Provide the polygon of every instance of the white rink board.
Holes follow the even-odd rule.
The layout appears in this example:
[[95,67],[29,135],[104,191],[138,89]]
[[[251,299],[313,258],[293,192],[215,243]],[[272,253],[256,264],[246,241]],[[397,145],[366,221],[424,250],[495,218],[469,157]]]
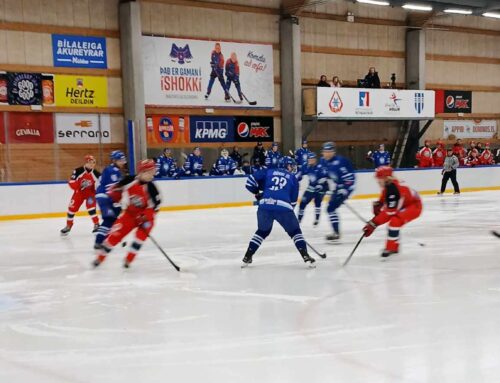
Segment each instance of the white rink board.
[[[244,188],[246,177],[213,178],[203,177],[199,179],[171,180],[157,181],[163,200],[162,207],[175,207],[203,205],[232,204],[250,202],[254,199]],[[59,183],[51,184],[26,184],[4,185],[0,186],[0,216],[60,213],[65,212],[72,192],[66,184]],[[492,167],[462,168],[458,169],[458,179],[461,189],[470,188],[485,188],[500,187],[500,166],[490,166]],[[417,191],[430,191],[439,189],[441,179],[441,169],[419,170],[410,170],[396,171],[396,175]],[[356,174],[356,188],[354,196],[360,196],[378,194],[379,190],[373,176],[373,172],[365,171]],[[303,180],[302,186],[308,181]],[[448,188],[452,187],[449,182]]]

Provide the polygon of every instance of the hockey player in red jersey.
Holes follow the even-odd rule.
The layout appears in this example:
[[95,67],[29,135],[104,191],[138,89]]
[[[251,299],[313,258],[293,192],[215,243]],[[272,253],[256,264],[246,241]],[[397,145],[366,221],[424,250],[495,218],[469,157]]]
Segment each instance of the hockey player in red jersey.
[[424,147],[421,148],[417,153],[416,158],[418,162],[418,167],[420,168],[424,168],[433,167],[433,155],[432,150],[430,147],[430,142],[431,141],[427,140],[424,143]]
[[485,145],[485,147],[481,154],[479,158],[479,161],[481,165],[490,165],[494,164],[494,160],[492,152],[490,150],[490,144],[487,142]]
[[60,231],[63,236],[68,235],[72,228],[75,215],[79,210],[84,201],[85,202],[88,213],[92,219],[94,226],[93,232],[96,232],[99,226],[99,221],[96,212],[96,190],[95,185],[101,174],[95,169],[96,161],[92,155],[86,155],[84,158],[84,166],[74,169],[71,177],[68,183],[70,188],[74,190],[68,209],[66,226]]
[[140,161],[137,167],[137,175],[125,177],[108,192],[113,202],[124,202],[127,206],[123,208],[122,212],[111,228],[110,233],[103,243],[101,248],[97,250],[96,258],[93,263],[94,268],[98,266],[103,262],[114,247],[127,235],[136,228],[135,236],[124,262],[124,267],[128,268],[133,261],[137,254],[153,227],[155,215],[159,209],[161,201],[159,193],[155,185],[152,181],[156,172],[155,161],[148,159]]
[[437,143],[437,147],[434,149],[433,154],[433,163],[435,167],[439,167],[442,168],[444,164],[444,160],[446,156],[447,153],[443,143],[440,139]]
[[399,233],[402,226],[419,217],[422,211],[422,203],[420,197],[417,192],[402,184],[393,175],[393,170],[390,166],[379,167],[376,171],[376,177],[379,184],[383,190],[379,201],[374,203],[374,217],[367,223],[363,229],[365,236],[369,237],[378,226],[388,222],[388,237],[386,242],[386,246],[381,255],[383,258],[399,252]]

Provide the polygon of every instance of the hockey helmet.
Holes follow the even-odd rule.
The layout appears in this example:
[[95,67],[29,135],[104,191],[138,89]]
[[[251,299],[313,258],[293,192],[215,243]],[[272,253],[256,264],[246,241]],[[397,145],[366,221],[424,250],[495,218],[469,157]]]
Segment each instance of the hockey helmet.
[[126,160],[126,156],[125,155],[122,151],[116,150],[112,152],[111,151],[110,157],[112,161],[125,160]]
[[316,153],[312,152],[309,152],[307,156],[307,159],[316,159],[317,157]]
[[393,168],[389,166],[381,166],[377,168],[375,172],[375,177],[378,179],[383,179],[387,177],[391,177],[393,174]]
[[336,147],[334,142],[325,142],[324,144],[323,142],[322,149],[324,151],[335,151]]
[[286,156],[282,158],[281,163],[281,167],[288,170],[288,168],[289,166],[293,168],[296,166],[296,162],[295,161],[292,157],[288,156]]
[[151,171],[156,169],[154,160],[148,159],[144,159],[146,160],[141,160],[137,165],[137,173],[141,173]]

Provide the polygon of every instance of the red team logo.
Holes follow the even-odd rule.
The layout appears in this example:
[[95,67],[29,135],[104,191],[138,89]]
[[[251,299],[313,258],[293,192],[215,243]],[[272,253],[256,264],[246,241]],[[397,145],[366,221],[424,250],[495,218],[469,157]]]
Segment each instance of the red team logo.
[[329,104],[330,110],[334,113],[338,113],[342,110],[343,106],[343,103],[341,98],[338,92],[336,90],[333,94]]
[[270,138],[268,131],[269,127],[264,127],[257,123],[253,124],[253,122],[249,128],[248,123],[242,122],[237,125],[237,132],[240,137],[245,138],[249,137],[250,138]]

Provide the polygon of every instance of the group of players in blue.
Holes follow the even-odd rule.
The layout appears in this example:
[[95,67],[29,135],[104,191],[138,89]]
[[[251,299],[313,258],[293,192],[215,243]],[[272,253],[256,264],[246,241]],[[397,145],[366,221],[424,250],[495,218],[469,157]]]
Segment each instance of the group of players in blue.
[[[337,211],[340,206],[347,200],[354,190],[355,182],[355,176],[353,167],[350,161],[344,157],[337,155],[334,142],[325,142],[322,147],[322,159],[318,161],[315,154],[307,148],[307,142],[303,140],[302,147],[295,152],[295,159],[290,157],[282,157],[274,161],[266,161],[267,168],[250,175],[247,180],[246,187],[255,197],[259,205],[257,214],[258,228],[251,240],[243,260],[243,267],[253,262],[253,256],[265,239],[271,232],[274,221],[278,222],[293,240],[296,247],[303,259],[310,267],[314,267],[315,260],[308,254],[307,247],[300,226],[300,222],[304,214],[305,207],[313,200],[315,201],[315,218],[314,225],[318,224],[322,200],[327,191],[332,191],[327,209],[330,222],[332,226],[332,233],[327,235],[326,239],[333,242],[340,238],[339,217]],[[294,212],[299,193],[299,181],[304,175],[308,176],[309,184],[303,195],[299,208],[298,217]]]

